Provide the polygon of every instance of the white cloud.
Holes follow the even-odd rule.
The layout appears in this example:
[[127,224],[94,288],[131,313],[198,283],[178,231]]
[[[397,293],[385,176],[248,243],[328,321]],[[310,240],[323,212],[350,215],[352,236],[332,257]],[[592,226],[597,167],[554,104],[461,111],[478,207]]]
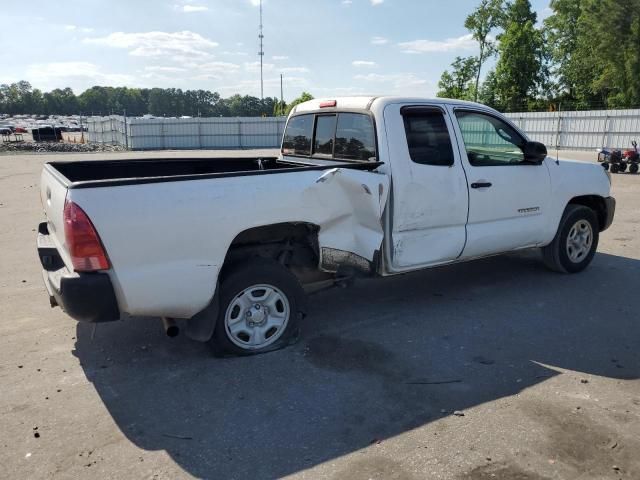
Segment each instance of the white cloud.
[[52,62],[46,63],[31,64],[27,68],[26,73],[28,78],[33,78],[38,79],[38,87],[47,89],[56,88],[63,86],[73,85],[77,88],[87,88],[94,85],[100,85],[119,86],[131,84],[133,77],[129,75],[108,73],[103,72],[99,66],[89,62]]
[[236,72],[240,69],[240,65],[228,62],[221,62],[218,61],[214,62],[210,62],[199,64],[190,64],[189,67],[194,68],[198,70],[207,72],[226,73]]
[[277,61],[281,61],[288,60],[289,58],[288,56],[276,55],[274,56],[272,56],[272,60]]
[[201,12],[207,11],[210,9],[206,6],[202,5],[193,5],[187,4],[182,6],[182,11],[186,13]]
[[376,6],[381,4],[385,1],[383,0],[370,0],[372,6]]
[[371,44],[376,45],[384,45],[390,42],[389,41],[387,38],[379,36],[372,37]]
[[68,31],[74,32],[75,31],[79,31],[83,33],[90,33],[94,31],[94,29],[93,28],[85,27],[80,27],[76,25],[69,24],[65,25],[64,24],[64,29]]
[[460,37],[445,39],[444,41],[418,40],[407,42],[403,42],[398,44],[405,53],[421,53],[448,52],[458,50],[473,50],[477,45],[471,34],[467,34]]
[[197,57],[211,57],[211,51],[219,44],[191,31],[172,32],[151,31],[151,32],[134,33],[114,32],[105,37],[83,39],[84,43],[125,49],[129,50],[129,55],[141,57],[170,57],[178,60],[184,56]]
[[[309,73],[309,69],[306,67],[290,67],[278,68],[275,64],[271,63],[263,63],[263,72],[273,72],[293,74],[302,74]],[[244,65],[245,70],[250,73],[259,73],[260,69],[260,64],[259,60],[254,62],[245,62]]]
[[278,69],[281,73],[298,73],[300,74],[309,73],[309,69],[305,67],[287,67]]
[[187,69],[186,68],[178,67],[156,66],[147,66],[143,69],[148,72],[169,73],[175,73],[187,71]]
[[374,86],[378,89],[383,89],[382,93],[404,95],[412,95],[433,96],[435,92],[433,86],[430,82],[414,73],[402,73],[384,74],[371,73],[367,74],[359,74],[352,77],[360,83],[366,83]]
[[352,0],[342,0],[342,5],[349,6],[353,4]]
[[240,56],[244,57],[249,55],[248,54],[247,52],[237,51],[225,51],[221,52],[222,55],[235,56]]
[[[244,63],[244,67],[247,72],[255,73],[260,71],[260,64],[259,60],[254,62],[246,62]],[[271,63],[263,63],[263,71],[265,72],[269,71],[273,71],[275,67],[275,65]]]
[[352,66],[360,68],[361,67],[369,68],[376,67],[379,65],[377,63],[372,61],[357,60],[352,62]]

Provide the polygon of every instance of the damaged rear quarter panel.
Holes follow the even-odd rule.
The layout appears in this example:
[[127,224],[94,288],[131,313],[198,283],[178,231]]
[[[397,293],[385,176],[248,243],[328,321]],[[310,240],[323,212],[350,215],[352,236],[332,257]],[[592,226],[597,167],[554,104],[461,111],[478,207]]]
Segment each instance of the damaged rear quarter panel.
[[321,267],[329,271],[336,271],[336,252],[331,252],[331,258],[322,258],[333,250],[337,250],[351,253],[370,261],[374,260],[375,252],[380,249],[384,234],[382,217],[388,196],[389,180],[385,174],[347,169],[334,168],[323,173],[314,183],[304,190],[303,195],[306,201],[319,202],[323,205],[324,217],[316,223],[320,226],[319,239]]

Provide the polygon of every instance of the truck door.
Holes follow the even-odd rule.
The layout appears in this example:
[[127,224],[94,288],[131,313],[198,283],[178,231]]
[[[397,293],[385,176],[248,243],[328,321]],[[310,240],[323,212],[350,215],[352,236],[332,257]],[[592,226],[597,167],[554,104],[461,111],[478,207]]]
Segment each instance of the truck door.
[[468,190],[459,150],[454,147],[451,118],[444,107],[436,105],[414,105],[390,104],[384,109],[384,114],[392,173],[391,236],[387,254],[390,260],[389,271],[396,272],[409,270],[454,260],[461,255],[465,242],[465,228],[468,211]]
[[549,173],[545,164],[534,164],[524,160],[523,148],[526,140],[515,128],[499,117],[489,112],[464,108],[456,108],[449,110],[456,121],[460,148],[469,185],[469,216],[467,226],[467,240],[462,258],[469,258],[534,246],[542,243],[546,229],[545,220],[551,194]]

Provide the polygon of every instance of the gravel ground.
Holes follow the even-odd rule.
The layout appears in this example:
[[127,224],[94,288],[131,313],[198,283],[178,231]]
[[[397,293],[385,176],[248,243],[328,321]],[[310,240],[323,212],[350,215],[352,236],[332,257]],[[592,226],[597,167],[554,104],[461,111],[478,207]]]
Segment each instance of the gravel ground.
[[[503,256],[389,279],[364,281],[349,289],[335,289],[314,295],[299,343],[284,350],[253,358],[214,359],[205,346],[182,337],[172,340],[164,337],[158,320],[142,319],[99,326],[95,332],[49,307],[35,251],[35,228],[42,217],[37,185],[42,163],[56,155],[0,156],[0,453],[0,478],[59,479],[150,478],[270,479],[289,476],[300,479],[529,479],[640,479],[640,335],[638,287],[640,283],[640,176],[613,175],[618,211],[613,227],[602,235],[599,252],[589,270],[574,276],[553,275],[542,267],[536,252]],[[109,158],[149,156],[184,156],[186,152],[114,153]],[[253,152],[188,152],[190,156],[249,154]],[[74,158],[105,158],[104,154],[74,155]],[[596,155],[560,153],[586,159]]]

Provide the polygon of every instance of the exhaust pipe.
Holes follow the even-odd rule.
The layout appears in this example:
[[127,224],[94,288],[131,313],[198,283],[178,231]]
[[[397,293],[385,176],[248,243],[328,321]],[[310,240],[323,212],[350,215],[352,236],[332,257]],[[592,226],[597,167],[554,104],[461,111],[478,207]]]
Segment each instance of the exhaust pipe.
[[175,321],[171,318],[166,317],[162,317],[162,321],[163,327],[167,336],[171,338],[176,338],[179,334],[180,330],[178,326]]

